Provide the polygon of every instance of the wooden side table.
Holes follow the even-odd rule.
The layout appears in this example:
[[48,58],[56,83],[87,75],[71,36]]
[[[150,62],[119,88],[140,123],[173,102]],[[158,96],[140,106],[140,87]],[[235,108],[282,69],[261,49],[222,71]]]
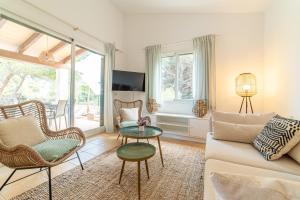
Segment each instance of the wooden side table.
[[148,178],[149,180],[149,172],[147,160],[153,156],[155,155],[156,150],[155,146],[145,143],[138,142],[140,143],[130,143],[123,145],[117,149],[117,155],[123,162],[122,166],[119,181],[119,185],[121,182],[121,180],[123,173],[126,161],[133,162],[137,162],[138,182],[138,197],[140,200],[140,163],[141,161],[145,161],[146,169]]

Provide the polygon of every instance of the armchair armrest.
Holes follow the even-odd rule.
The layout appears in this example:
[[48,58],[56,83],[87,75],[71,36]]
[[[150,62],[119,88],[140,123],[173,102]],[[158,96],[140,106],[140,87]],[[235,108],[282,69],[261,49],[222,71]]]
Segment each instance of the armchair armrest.
[[45,133],[48,138],[53,139],[67,139],[65,138],[72,139],[76,139],[81,141],[80,146],[83,146],[85,144],[86,140],[86,139],[81,129],[80,129],[76,127],[71,127],[69,128],[57,131],[53,131],[49,130]]
[[116,119],[117,124],[116,124],[119,129],[121,126],[121,120],[122,120],[120,115],[118,115],[115,117]]
[[8,147],[0,143],[0,162],[7,166],[11,168],[25,168],[44,166],[50,165],[52,164],[46,161],[34,150],[30,147],[26,145],[19,145],[12,147]]

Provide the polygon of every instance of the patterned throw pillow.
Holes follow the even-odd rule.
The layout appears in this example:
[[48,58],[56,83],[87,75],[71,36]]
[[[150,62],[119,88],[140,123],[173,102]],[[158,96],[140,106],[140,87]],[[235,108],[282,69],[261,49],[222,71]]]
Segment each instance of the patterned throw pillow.
[[276,160],[289,151],[300,141],[300,121],[296,120],[289,119],[276,115],[268,122],[262,131],[255,139],[253,143],[255,147],[259,150],[266,160]]

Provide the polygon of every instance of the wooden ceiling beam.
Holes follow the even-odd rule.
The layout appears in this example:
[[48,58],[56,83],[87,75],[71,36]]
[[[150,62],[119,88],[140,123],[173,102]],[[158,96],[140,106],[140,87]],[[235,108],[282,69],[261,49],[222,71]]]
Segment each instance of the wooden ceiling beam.
[[44,62],[40,60],[36,57],[26,55],[17,53],[15,52],[5,50],[1,49],[0,50],[0,56],[3,57],[9,58],[22,61],[28,62],[36,64],[49,66],[54,67],[62,67],[62,64],[58,62],[52,63],[50,63]]
[[60,43],[59,41],[59,43],[49,50],[49,53],[53,54],[60,49],[61,49],[67,45],[67,43],[61,41]]
[[35,32],[21,44],[18,49],[18,53],[22,54],[31,46],[42,37],[42,34],[38,32]]
[[3,18],[0,18],[0,29],[3,27],[7,20]]
[[[64,64],[65,64],[71,59],[71,55],[68,56],[62,59],[59,63]],[[75,56],[78,56],[84,53],[85,51],[86,53],[86,50],[82,48],[80,49],[75,52]]]

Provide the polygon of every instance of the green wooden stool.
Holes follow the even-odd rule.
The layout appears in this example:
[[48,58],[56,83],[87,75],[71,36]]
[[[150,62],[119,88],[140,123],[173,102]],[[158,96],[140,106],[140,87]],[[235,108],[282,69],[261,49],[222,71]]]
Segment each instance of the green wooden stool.
[[149,172],[147,160],[153,156],[155,155],[156,149],[153,145],[145,143],[129,143],[122,146],[117,149],[117,155],[123,162],[120,176],[119,180],[119,184],[121,183],[121,179],[123,174],[125,163],[126,161],[133,162],[137,162],[138,166],[138,196],[140,200],[140,163],[141,161],[145,161],[146,169],[148,178],[149,180]]

